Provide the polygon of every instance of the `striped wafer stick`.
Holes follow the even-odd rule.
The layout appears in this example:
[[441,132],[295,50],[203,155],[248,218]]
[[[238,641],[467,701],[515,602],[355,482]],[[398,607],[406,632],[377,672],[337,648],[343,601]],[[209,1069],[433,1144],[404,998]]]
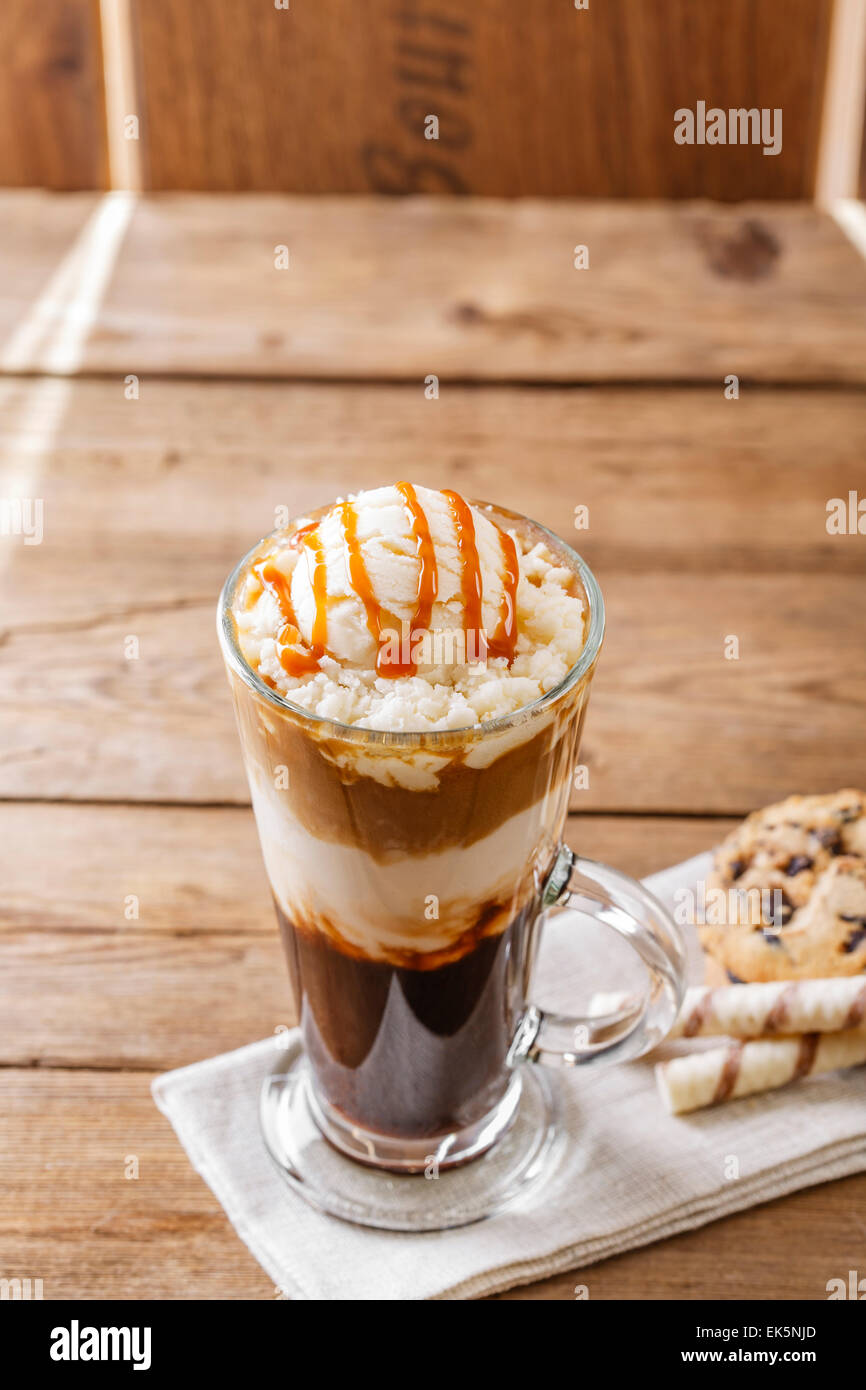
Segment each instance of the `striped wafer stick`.
[[[688,989],[681,1010],[667,1038],[726,1036],[740,1038],[757,1038],[783,1034],[828,1033],[866,1027],[866,979],[861,976],[768,983],[743,984],[717,988],[701,987]],[[618,1011],[631,1001],[631,996],[596,994],[590,1006],[591,1015]]]
[[693,1053],[656,1065],[655,1074],[663,1100],[671,1113],[680,1114],[753,1094],[778,1088],[803,1077],[866,1063],[866,1030],[856,1029],[832,1033],[810,1033],[784,1038],[733,1042],[727,1046]]

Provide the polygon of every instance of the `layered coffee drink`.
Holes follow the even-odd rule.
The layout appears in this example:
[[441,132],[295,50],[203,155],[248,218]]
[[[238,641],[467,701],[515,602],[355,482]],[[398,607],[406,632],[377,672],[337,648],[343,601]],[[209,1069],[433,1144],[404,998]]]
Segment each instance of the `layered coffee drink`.
[[360,1158],[410,1169],[459,1133],[452,1161],[481,1149],[488,1119],[505,1103],[510,1081],[507,1059],[526,1001],[526,983],[533,956],[540,889],[560,841],[592,670],[580,667],[591,614],[576,555],[544,529],[520,517],[457,495],[402,483],[370,490],[301,518],[251,550],[228,585],[223,637],[264,859],[274,895],[321,1127],[333,1143]]

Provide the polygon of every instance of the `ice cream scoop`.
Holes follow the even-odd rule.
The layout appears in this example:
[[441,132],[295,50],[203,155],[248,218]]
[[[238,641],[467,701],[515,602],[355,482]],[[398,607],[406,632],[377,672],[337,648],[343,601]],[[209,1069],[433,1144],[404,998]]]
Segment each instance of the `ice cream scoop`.
[[[299,538],[299,556],[291,578],[291,601],[298,630],[309,648],[324,651],[342,663],[392,676],[412,674],[420,665],[449,665],[471,658],[513,657],[516,637],[516,593],[519,574],[517,551],[513,539],[457,493],[399,483],[364,492],[333,506],[316,525]],[[465,647],[453,640],[455,632],[466,636]]]

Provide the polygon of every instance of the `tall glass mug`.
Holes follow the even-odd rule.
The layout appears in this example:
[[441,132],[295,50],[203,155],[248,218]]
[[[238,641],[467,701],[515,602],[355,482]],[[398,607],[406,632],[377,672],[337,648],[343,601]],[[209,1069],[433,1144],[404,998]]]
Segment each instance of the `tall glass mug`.
[[[498,1209],[541,1175],[558,1136],[554,1088],[537,1078],[541,1067],[591,1065],[637,1058],[667,1034],[685,989],[683,947],[671,917],[643,886],[613,868],[579,857],[561,842],[592,676],[605,628],[601,592],[587,564],[561,540],[527,519],[493,506],[491,520],[545,544],[573,574],[573,589],[584,599],[585,641],[579,660],[560,684],[530,706],[479,727],[444,732],[390,733],[333,723],[294,707],[248,667],[239,650],[232,610],[236,587],[269,544],[257,545],[229,577],[220,599],[218,624],[266,868],[272,886],[304,1047],[292,1050],[264,1088],[262,1120],[268,1145],[288,1179],[317,1205],[353,1220],[407,1230],[460,1224]],[[562,908],[579,909],[625,939],[646,967],[647,986],[642,1003],[618,1014],[592,1017],[546,1012],[532,1001],[532,968],[544,919]],[[446,1198],[414,1180],[408,1198],[392,1174],[444,1175],[465,1165],[477,1174]],[[361,1177],[359,1163],[377,1171],[378,1183]],[[575,917],[574,951],[581,952],[579,918]]]

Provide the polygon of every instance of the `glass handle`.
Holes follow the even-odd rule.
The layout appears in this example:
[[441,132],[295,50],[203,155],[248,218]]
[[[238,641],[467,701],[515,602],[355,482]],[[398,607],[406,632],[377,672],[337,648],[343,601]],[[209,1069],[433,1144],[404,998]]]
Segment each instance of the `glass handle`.
[[664,1038],[677,1016],[685,990],[685,951],[679,930],[667,910],[641,884],[609,866],[579,857],[562,845],[547,879],[540,906],[543,913],[571,908],[589,916],[621,935],[640,957],[647,970],[647,988],[642,999],[630,999],[617,1012],[588,1016],[571,1015],[545,1011],[530,1001],[521,1019],[509,1055],[509,1062],[533,1061],[556,1066],[582,1066],[590,1063],[629,1061],[644,1054]]

